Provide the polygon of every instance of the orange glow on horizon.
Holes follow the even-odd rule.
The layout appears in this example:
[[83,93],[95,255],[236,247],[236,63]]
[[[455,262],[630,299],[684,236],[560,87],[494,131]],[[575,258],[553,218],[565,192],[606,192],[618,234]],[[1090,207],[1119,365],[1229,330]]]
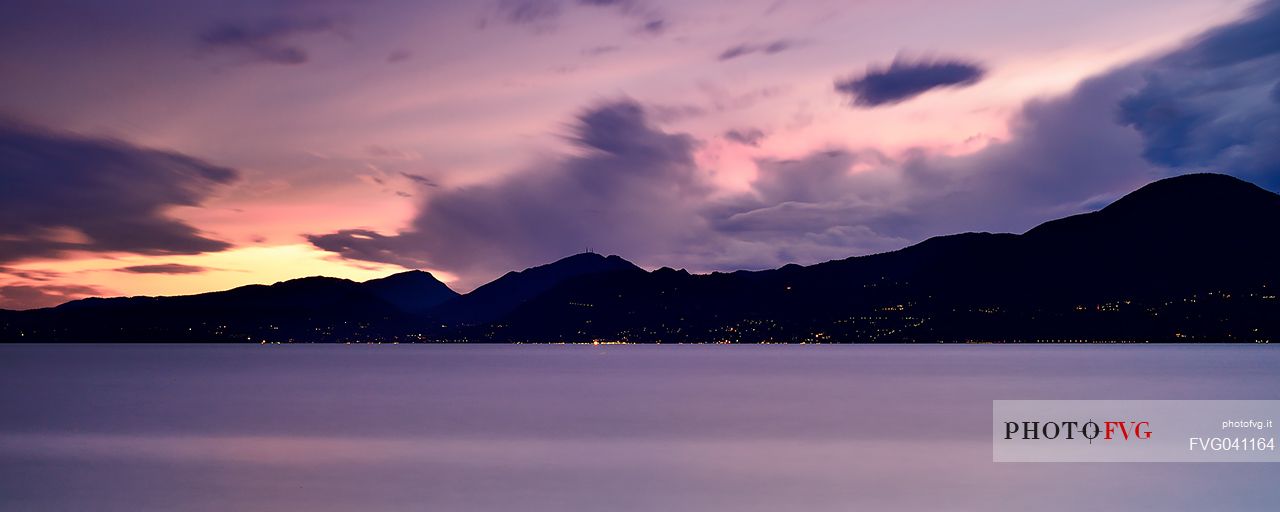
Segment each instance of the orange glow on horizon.
[[[408,270],[397,265],[345,261],[333,254],[306,244],[283,245],[242,247],[216,253],[178,256],[105,255],[78,255],[70,259],[51,261],[35,261],[10,265],[10,269],[25,272],[46,272],[60,275],[59,281],[97,288],[104,296],[183,295],[223,290],[251,284],[267,284],[309,276],[323,276],[362,281],[379,278]],[[129,267],[172,264],[200,267],[203,271],[188,273],[136,273],[122,270]],[[425,269],[441,281],[447,283],[456,281],[457,277],[447,272]]]

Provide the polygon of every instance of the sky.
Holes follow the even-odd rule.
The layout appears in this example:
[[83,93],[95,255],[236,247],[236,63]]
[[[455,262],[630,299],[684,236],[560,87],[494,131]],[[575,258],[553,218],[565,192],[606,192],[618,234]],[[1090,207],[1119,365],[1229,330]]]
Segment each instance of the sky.
[[413,268],[425,269],[462,293],[509,271],[587,250],[620,255],[646,268],[668,266],[697,272],[768,268],[893,250],[938,235],[967,231],[1024,231],[1045,220],[1092,210],[1154,179],[1190,172],[1222,172],[1280,190],[1280,1],[1213,0],[929,1],[482,0],[474,2],[120,1],[5,1],[0,9],[0,309],[44,307],[87,296],[188,294],[313,275],[366,280]]

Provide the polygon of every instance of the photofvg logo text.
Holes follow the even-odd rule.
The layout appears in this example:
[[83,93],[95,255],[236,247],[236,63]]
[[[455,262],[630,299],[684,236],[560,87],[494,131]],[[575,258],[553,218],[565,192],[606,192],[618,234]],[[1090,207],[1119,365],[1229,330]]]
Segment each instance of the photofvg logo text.
[[1100,423],[1091,419],[1086,421],[1005,421],[1005,440],[1011,440],[1019,436],[1024,440],[1054,440],[1060,437],[1069,440],[1080,439],[1092,442],[1098,439],[1105,441],[1120,440],[1145,440],[1151,438],[1150,421],[1105,421]]
[[1107,400],[995,400],[993,404],[992,442],[994,462],[1280,462],[1280,452],[1275,449],[1275,419],[1280,418],[1280,401],[1269,400],[1139,401]]

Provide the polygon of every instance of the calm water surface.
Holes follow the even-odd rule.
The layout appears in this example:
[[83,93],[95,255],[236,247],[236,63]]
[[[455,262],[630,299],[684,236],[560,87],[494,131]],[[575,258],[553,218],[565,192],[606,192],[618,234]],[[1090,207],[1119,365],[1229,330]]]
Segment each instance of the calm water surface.
[[992,464],[989,427],[992,399],[1280,399],[1280,350],[1267,346],[262,346],[169,345],[65,346],[0,345],[0,510],[29,511],[785,511],[1280,510],[1280,466],[1269,464]]

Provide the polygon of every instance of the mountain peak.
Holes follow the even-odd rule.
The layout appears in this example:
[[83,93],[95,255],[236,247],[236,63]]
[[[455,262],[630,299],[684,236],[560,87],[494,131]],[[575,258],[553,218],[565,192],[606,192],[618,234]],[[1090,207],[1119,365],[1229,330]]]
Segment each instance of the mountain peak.
[[546,265],[560,264],[559,263],[579,262],[598,261],[606,259],[604,255],[590,251],[584,251],[586,252],[579,253],[562,258]]
[[[1026,235],[1036,238],[1074,234],[1095,242],[1109,238],[1118,241],[1135,242],[1134,235],[1154,235],[1156,231],[1165,233],[1171,241],[1175,233],[1210,233],[1208,240],[1230,238],[1239,240],[1252,238],[1257,234],[1255,226],[1264,219],[1272,219],[1280,205],[1280,196],[1248,182],[1224,174],[1198,173],[1167,178],[1148,184],[1124,196],[1098,211],[1050,221],[1029,230]],[[1073,240],[1080,244],[1086,240]]]
[[606,256],[590,250],[580,253],[565,257],[548,264],[540,265],[541,266],[547,266],[559,264],[584,263],[595,263],[608,261],[613,263],[622,262],[630,263],[625,259],[617,255],[610,255]]
[[397,273],[385,277],[372,279],[364,281],[365,284],[384,282],[440,282],[434,275],[426,271],[415,269]]
[[420,313],[454,298],[459,295],[434,277],[431,273],[419,270],[410,270],[382,278],[366,281],[360,285],[379,298],[408,313]]
[[1162,179],[1146,185],[1122,197],[1106,207],[1102,211],[1116,211],[1188,209],[1229,206],[1233,208],[1258,202],[1274,204],[1280,200],[1279,196],[1256,185],[1229,175],[1213,173],[1194,173]]
[[598,253],[588,251],[565,257],[550,263],[527,268],[521,271],[508,273],[498,280],[515,275],[536,275],[540,274],[573,275],[625,269],[640,269],[636,265],[625,259],[616,255],[605,256]]
[[526,301],[571,279],[589,275],[623,271],[633,271],[644,272],[638,266],[616,255],[605,256],[592,252],[585,252],[563,258],[547,264],[527,268],[517,272],[509,272],[501,277],[478,288],[435,311],[445,318],[465,322],[476,322],[499,318]]

